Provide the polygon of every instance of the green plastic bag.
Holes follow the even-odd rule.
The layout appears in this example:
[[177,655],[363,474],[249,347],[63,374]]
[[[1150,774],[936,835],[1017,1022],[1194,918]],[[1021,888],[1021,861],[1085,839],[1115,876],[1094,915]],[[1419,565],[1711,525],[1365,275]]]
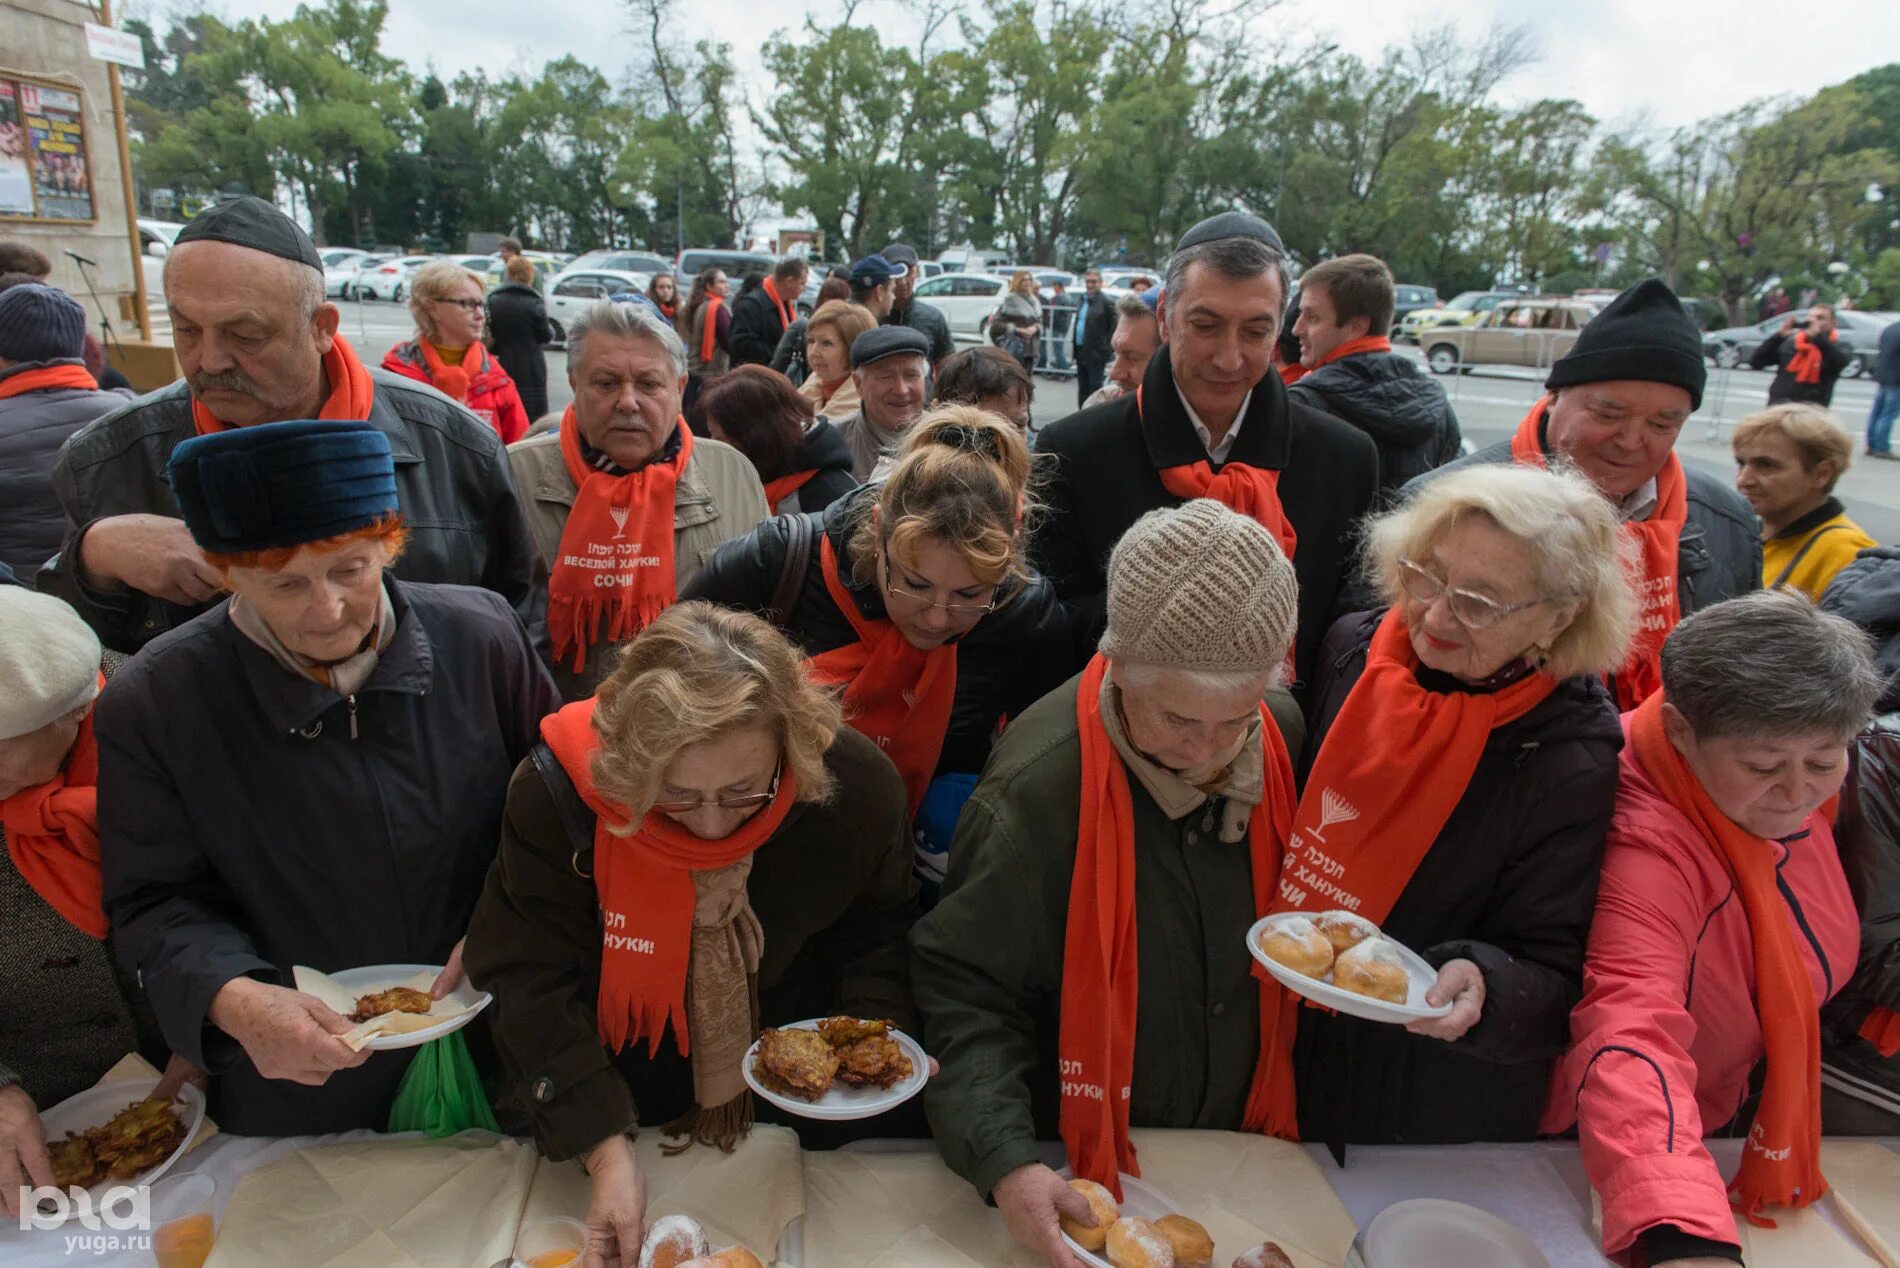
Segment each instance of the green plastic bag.
[[422,1131],[432,1140],[475,1128],[501,1134],[464,1037],[459,1031],[421,1046],[400,1084],[390,1112],[388,1127],[390,1133]]

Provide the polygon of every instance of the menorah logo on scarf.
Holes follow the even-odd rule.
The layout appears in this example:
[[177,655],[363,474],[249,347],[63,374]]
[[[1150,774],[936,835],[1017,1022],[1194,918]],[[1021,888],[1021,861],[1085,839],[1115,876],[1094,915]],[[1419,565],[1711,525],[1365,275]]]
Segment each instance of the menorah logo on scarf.
[[1340,823],[1350,822],[1361,817],[1361,812],[1347,801],[1332,788],[1326,788],[1321,795],[1321,811],[1319,824],[1310,830],[1313,837],[1323,843],[1325,829]]
[[616,532],[612,540],[620,540],[625,538],[625,526],[630,517],[632,506],[610,506],[608,508],[609,515],[616,527]]

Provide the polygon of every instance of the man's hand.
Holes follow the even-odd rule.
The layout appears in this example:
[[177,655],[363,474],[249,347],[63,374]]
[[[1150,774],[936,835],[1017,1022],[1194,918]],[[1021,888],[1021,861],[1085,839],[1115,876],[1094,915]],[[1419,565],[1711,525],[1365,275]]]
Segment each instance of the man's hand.
[[238,1041],[262,1076],[321,1087],[336,1071],[364,1064],[370,1050],[354,1051],[339,1036],[353,1028],[351,1023],[308,994],[242,977],[227,982],[213,998],[208,1020]]
[[158,515],[138,513],[100,519],[87,530],[78,545],[79,567],[85,582],[97,590],[119,584],[183,607],[203,603],[224,589],[221,574],[208,563],[182,520]]
[[1433,986],[1427,991],[1426,1002],[1435,1007],[1450,1003],[1453,1011],[1442,1017],[1416,1020],[1406,1026],[1410,1033],[1451,1042],[1461,1038],[1480,1020],[1485,999],[1485,982],[1482,972],[1475,963],[1467,959],[1452,959],[1441,967]]
[[466,937],[457,941],[449,956],[446,965],[433,982],[431,992],[433,999],[440,1000],[456,989],[464,980],[463,955]]
[[1058,1220],[1065,1215],[1083,1226],[1095,1226],[1089,1202],[1051,1169],[1041,1164],[1027,1164],[1007,1174],[994,1188],[992,1197],[1003,1214],[1010,1234],[1016,1242],[1043,1256],[1051,1268],[1087,1268],[1062,1240]]
[[1779,328],[1779,334],[1784,336],[1792,332],[1795,328],[1795,320],[1792,314],[1784,317]]
[[27,1185],[53,1187],[55,1181],[42,1126],[34,1102],[21,1086],[14,1084],[0,1090],[0,1209],[9,1221],[17,1219],[20,1213],[22,1187]]
[[646,1196],[645,1183],[628,1137],[618,1134],[598,1144],[586,1159],[586,1168],[592,1178],[590,1203],[586,1218],[586,1245],[580,1268],[635,1268],[643,1240]]

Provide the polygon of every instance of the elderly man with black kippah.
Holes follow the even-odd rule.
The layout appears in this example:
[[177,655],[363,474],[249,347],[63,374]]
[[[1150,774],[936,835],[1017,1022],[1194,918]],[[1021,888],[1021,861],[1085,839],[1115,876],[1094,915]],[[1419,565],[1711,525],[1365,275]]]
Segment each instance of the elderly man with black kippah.
[[879,326],[856,337],[851,346],[852,375],[861,399],[859,411],[835,423],[854,455],[852,475],[862,484],[881,478],[895,465],[897,452],[926,407],[930,346],[925,334],[906,326]]
[[64,543],[41,574],[40,587],[68,600],[111,647],[128,653],[206,609],[219,592],[219,576],[202,561],[164,476],[172,450],[191,437],[272,422],[312,418],[365,420],[386,436],[395,461],[397,490],[412,536],[397,573],[408,580],[482,586],[504,596],[532,631],[540,628],[538,566],[498,435],[466,409],[401,376],[363,365],[338,330],[340,311],[324,299],[322,261],[307,234],[268,202],[244,197],[204,211],[181,231],[165,263],[165,293],[184,379],[98,418],[65,443],[53,468],[53,483],[67,518]]
[[123,965],[139,974],[170,1047],[213,1076],[211,1110],[223,1127],[240,1134],[284,1135],[384,1127],[410,1053],[355,1051],[339,1037],[351,1024],[290,984],[297,964],[328,972],[376,964],[442,964],[438,995],[460,979],[460,942],[497,846],[508,779],[559,697],[511,607],[487,589],[403,582],[387,575],[407,536],[389,437],[371,422],[309,420],[259,424],[188,439],[172,453],[167,475],[204,564],[233,597],[149,644],[107,688],[95,713],[104,904]]
[[1625,537],[1638,556],[1641,569],[1639,628],[1627,663],[1611,678],[1619,706],[1626,712],[1645,701],[1661,685],[1659,650],[1682,616],[1761,587],[1762,551],[1757,521],[1747,504],[1721,479],[1681,462],[1673,450],[1682,428],[1700,405],[1707,375],[1700,332],[1671,290],[1653,277],[1626,289],[1585,326],[1571,350],[1554,364],[1545,384],[1549,394],[1534,404],[1513,437],[1419,477],[1402,491],[1408,494],[1424,483],[1467,465],[1510,462],[1539,466],[1568,463],[1583,473],[1617,509]]
[[1037,448],[1054,459],[1043,498],[1048,510],[1034,541],[1036,563],[1071,608],[1081,662],[1093,653],[1105,621],[1106,559],[1123,532],[1144,513],[1195,498],[1211,497],[1263,524],[1292,560],[1301,591],[1293,660],[1298,680],[1308,679],[1321,640],[1334,621],[1354,554],[1354,526],[1372,506],[1379,482],[1377,450],[1366,434],[1290,397],[1271,361],[1286,304],[1286,252],[1276,231],[1259,217],[1231,211],[1200,222],[1183,236],[1172,256],[1158,314],[1161,343],[1137,387],[1118,399],[1071,415],[1038,433]]

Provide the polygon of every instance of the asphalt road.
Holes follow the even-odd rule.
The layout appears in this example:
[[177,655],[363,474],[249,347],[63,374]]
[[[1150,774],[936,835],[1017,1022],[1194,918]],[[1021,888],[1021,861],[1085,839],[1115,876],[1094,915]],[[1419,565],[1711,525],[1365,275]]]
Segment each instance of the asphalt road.
[[[1857,440],[1857,461],[1836,490],[1850,514],[1880,542],[1900,542],[1900,464],[1858,460],[1874,387],[1871,378],[1842,379],[1835,390],[1834,413]],[[1728,439],[1733,423],[1764,404],[1771,375],[1763,371],[1711,369],[1702,408],[1685,427],[1676,450],[1683,459],[1726,479],[1733,478],[1733,461]],[[1465,436],[1479,448],[1509,437],[1541,392],[1542,373],[1498,367],[1438,379],[1451,397]],[[413,329],[406,306],[387,302],[344,302],[342,328],[365,360],[378,361],[391,345],[411,336]],[[1039,377],[1033,412],[1037,427],[1051,423],[1075,409],[1073,379]],[[551,408],[562,409],[569,400],[565,353],[551,349],[547,354]],[[1417,349],[1403,348],[1404,355],[1419,357]]]

